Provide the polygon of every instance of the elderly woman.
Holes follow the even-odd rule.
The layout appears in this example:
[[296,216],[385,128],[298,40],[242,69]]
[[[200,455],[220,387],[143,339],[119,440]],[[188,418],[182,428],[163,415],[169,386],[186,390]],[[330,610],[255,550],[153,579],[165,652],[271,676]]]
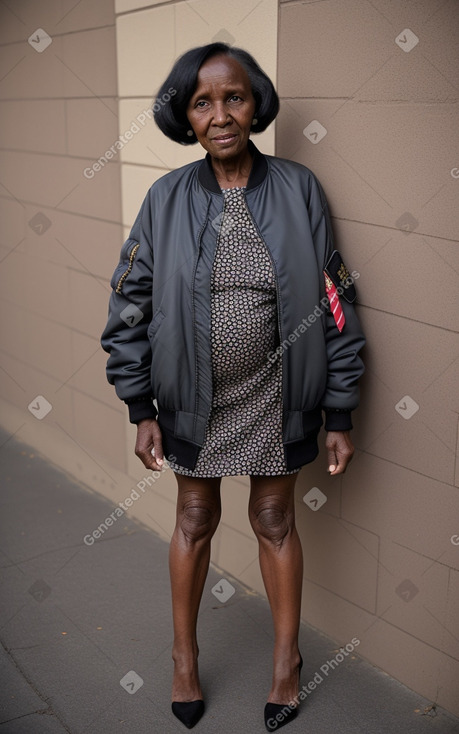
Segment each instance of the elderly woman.
[[328,472],[335,477],[344,471],[353,454],[351,412],[359,404],[358,380],[364,369],[358,353],[365,340],[354,310],[356,271],[351,277],[334,245],[328,207],[322,187],[312,171],[298,163],[262,154],[250,139],[251,134],[264,131],[277,115],[280,103],[271,81],[248,52],[219,42],[192,49],[179,58],[158,93],[154,108],[156,123],[165,135],[181,144],[201,143],[206,157],[162,176],[148,190],[113,275],[108,322],[100,341],[108,353],[107,378],[128,406],[131,422],[137,424],[136,454],[149,470],[165,469],[164,457],[174,472],[178,487],[176,524],[170,545],[170,572],[174,627],[172,712],[191,729],[205,712],[198,671],[197,616],[209,565],[211,540],[221,518],[220,487],[223,476],[250,475],[249,518],[259,544],[259,562],[274,623],[273,678],[264,713],[267,731],[282,727],[296,717],[302,657],[298,648],[303,560],[294,514],[294,487],[301,467],[318,457],[317,437],[325,415]]

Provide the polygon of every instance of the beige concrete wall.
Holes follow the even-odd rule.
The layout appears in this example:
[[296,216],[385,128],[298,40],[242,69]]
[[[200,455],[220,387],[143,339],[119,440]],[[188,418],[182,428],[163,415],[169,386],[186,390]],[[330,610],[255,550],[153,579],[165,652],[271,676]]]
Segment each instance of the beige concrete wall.
[[[456,459],[458,428],[458,236],[459,226],[458,89],[457,4],[422,0],[406,3],[331,0],[317,3],[280,2],[278,80],[281,108],[276,131],[276,154],[307,164],[319,176],[330,202],[337,244],[351,269],[358,269],[359,314],[369,340],[364,355],[367,371],[362,383],[362,406],[355,415],[356,456],[343,479],[327,477],[323,459],[303,469],[297,485],[297,513],[305,560],[303,617],[343,643],[355,636],[360,639],[359,653],[431,700],[459,713],[459,547],[450,541],[459,534],[458,477]],[[328,497],[319,511],[311,511],[302,498],[315,485]],[[319,122],[326,131],[323,137],[310,135]],[[415,402],[420,408],[409,417]]]
[[0,94],[2,124],[0,205],[1,209],[1,375],[2,421],[12,431],[97,486],[110,487],[112,479],[100,466],[99,457],[103,457],[118,471],[126,470],[124,411],[104,378],[105,354],[100,350],[99,337],[107,316],[108,281],[123,235],[120,212],[121,198],[119,160],[112,159],[90,180],[84,172],[118,137],[118,118],[115,17],[113,0],[70,2],[47,0],[38,3],[21,0],[13,4],[0,4],[0,48],[2,67]]
[[[249,5],[243,0],[223,4],[208,0],[189,2],[145,2],[125,0],[94,3],[84,0],[77,5],[56,0],[43,0],[40,5],[22,0],[11,9],[1,5],[2,22],[1,49],[6,73],[0,83],[3,124],[2,161],[4,175],[0,198],[2,208],[1,277],[2,316],[0,421],[8,430],[116,504],[124,500],[147,473],[134,454],[135,428],[127,422],[127,411],[105,379],[106,356],[98,344],[106,319],[110,278],[122,246],[148,188],[155,179],[175,167],[204,156],[204,151],[198,145],[186,148],[172,143],[161,135],[152,121],[140,121],[176,57],[189,47],[221,39],[250,49],[271,78],[276,79],[278,0],[264,0]],[[223,491],[224,518],[213,542],[212,561],[263,593],[258,564],[258,549],[243,508],[247,503],[247,478],[226,478]],[[174,527],[176,483],[172,473],[165,472],[129,511],[168,540]],[[97,160],[135,124],[140,127],[115,157],[97,168]],[[274,126],[254,139],[265,153],[274,153]],[[104,518],[95,518],[96,527]]]
[[[128,423],[126,410],[104,378],[106,357],[98,343],[105,322],[111,276],[121,246],[150,184],[170,169],[205,155],[202,148],[177,146],[159,134],[153,122],[138,124],[174,59],[189,47],[220,39],[248,48],[278,86],[282,108],[276,127],[253,139],[262,150],[306,163],[319,176],[330,201],[337,241],[351,267],[359,271],[359,313],[368,336],[361,408],[355,416],[356,456],[344,479],[327,477],[325,455],[301,471],[296,492],[298,525],[305,557],[303,617],[342,644],[359,637],[359,653],[424,695],[458,714],[456,682],[458,678],[459,547],[449,540],[459,534],[457,492],[459,477],[455,461],[458,416],[457,387],[458,340],[453,316],[457,311],[457,195],[459,162],[454,150],[457,56],[451,3],[412,2],[404,9],[389,0],[309,3],[266,0],[252,2],[111,0],[73,2],[20,0],[11,8],[1,5],[0,42],[4,73],[0,85],[3,125],[1,211],[1,424],[115,503],[124,500],[147,473],[133,453],[135,428]],[[257,548],[247,517],[248,477],[233,477],[222,481],[223,518],[213,542],[212,562],[263,594]],[[167,471],[129,511],[168,540],[174,524],[176,481]],[[136,120],[140,130],[91,179],[84,174]],[[420,38],[407,54],[393,40],[408,27]],[[315,513],[302,498],[315,486],[328,498]],[[394,407],[407,395],[420,406],[408,421]],[[327,133],[316,145],[302,132],[315,119]],[[34,47],[42,27],[53,41],[40,53]]]

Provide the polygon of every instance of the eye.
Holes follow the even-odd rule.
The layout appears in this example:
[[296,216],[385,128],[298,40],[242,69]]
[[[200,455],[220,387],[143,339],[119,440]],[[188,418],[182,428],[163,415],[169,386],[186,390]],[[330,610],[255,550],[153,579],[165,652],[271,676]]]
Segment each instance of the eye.
[[201,108],[208,103],[204,100],[198,100],[195,105],[195,107]]
[[233,100],[242,101],[242,98],[238,95],[234,94],[228,99],[231,101]]

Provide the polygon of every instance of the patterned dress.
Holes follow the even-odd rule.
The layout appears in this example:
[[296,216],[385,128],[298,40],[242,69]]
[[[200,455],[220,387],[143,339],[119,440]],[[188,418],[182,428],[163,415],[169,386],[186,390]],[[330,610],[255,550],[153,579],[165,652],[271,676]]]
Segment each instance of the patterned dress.
[[277,475],[292,474],[299,470],[287,471],[282,440],[282,359],[269,361],[268,357],[279,343],[275,278],[271,258],[266,246],[256,229],[245,203],[244,187],[222,189],[224,196],[224,210],[219,226],[219,234],[211,277],[211,343],[213,386],[212,407],[206,429],[204,442],[193,471],[169,461],[169,466],[178,473],[198,477],[215,477],[257,474],[262,475]]

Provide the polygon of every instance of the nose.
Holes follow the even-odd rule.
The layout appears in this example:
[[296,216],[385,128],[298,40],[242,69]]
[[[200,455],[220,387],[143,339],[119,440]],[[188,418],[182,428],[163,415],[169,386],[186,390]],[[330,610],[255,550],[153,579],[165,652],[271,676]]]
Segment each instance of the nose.
[[226,104],[222,102],[217,102],[215,105],[213,118],[214,124],[221,126],[226,124],[229,120],[229,117],[227,109]]

